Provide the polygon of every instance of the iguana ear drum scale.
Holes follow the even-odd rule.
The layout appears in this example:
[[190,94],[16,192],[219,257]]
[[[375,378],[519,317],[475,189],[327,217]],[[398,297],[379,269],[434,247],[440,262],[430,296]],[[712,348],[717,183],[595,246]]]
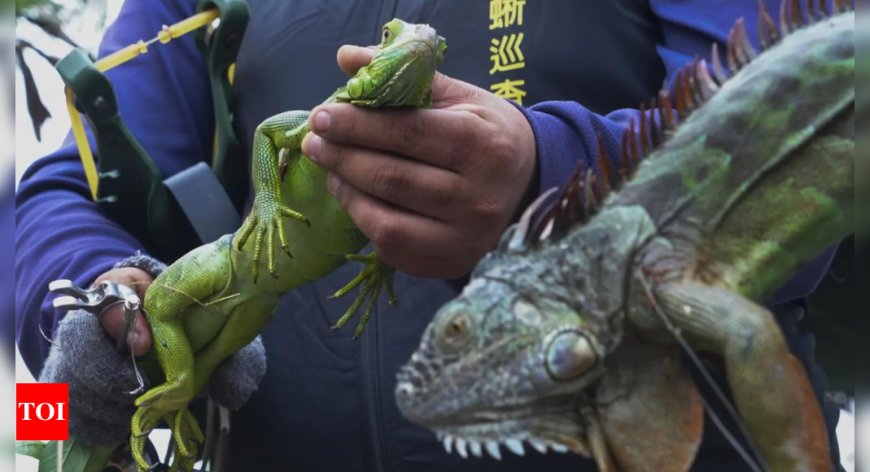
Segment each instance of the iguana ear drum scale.
[[503,236],[498,248],[479,263],[462,295],[440,309],[408,364],[399,371],[396,393],[399,408],[410,420],[434,429],[449,451],[500,456],[500,445],[521,455],[525,443],[539,450],[570,451],[594,457],[602,470],[686,470],[691,466],[702,435],[703,402],[678,356],[703,351],[722,359],[734,406],[730,411],[740,428],[727,434],[746,437],[750,451],[733,442],[752,470],[830,470],[832,466],[821,412],[802,367],[790,353],[773,315],[760,304],[811,260],[852,232],[854,176],[854,13],[849,2],[783,1],[777,26],[762,3],[758,21],[761,50],[752,48],[743,20],[734,24],[723,57],[715,46],[710,63],[697,59],[677,74],[672,91],[664,91],[639,114],[622,139],[619,157],[608,158],[601,143],[595,166],[579,165],[565,186],[542,195]]

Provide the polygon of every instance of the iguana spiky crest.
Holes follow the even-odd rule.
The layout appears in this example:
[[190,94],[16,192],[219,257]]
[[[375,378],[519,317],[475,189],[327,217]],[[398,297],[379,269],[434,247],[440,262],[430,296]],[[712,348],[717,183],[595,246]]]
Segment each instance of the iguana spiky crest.
[[[759,55],[749,39],[743,18],[739,18],[729,32],[726,48],[726,59],[730,73],[724,69],[717,43],[711,46],[711,66],[706,60],[697,58],[676,72],[672,93],[665,86],[649,104],[640,104],[637,122],[632,118],[622,137],[616,168],[606,152],[602,138],[598,137],[597,173],[582,161],[578,164],[570,178],[551,201],[552,193],[541,196],[542,201],[530,208],[534,214],[525,219],[530,224],[524,233],[523,244],[531,247],[544,240],[556,241],[571,228],[584,223],[597,212],[608,195],[618,190],[632,178],[642,160],[661,147],[682,123],[696,110],[709,101],[728,80],[743,69]],[[780,28],[775,25],[763,0],[759,0],[758,33],[762,53],[774,46],[787,34],[835,14],[848,11],[852,8],[848,0],[834,0],[830,8],[825,0],[807,0],[804,9],[809,19],[805,20],[799,0],[784,0],[780,3]]]

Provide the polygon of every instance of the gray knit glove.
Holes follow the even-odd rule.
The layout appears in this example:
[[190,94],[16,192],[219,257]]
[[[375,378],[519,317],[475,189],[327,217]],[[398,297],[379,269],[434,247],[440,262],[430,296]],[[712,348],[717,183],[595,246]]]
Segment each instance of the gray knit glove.
[[[130,356],[119,354],[112,339],[105,333],[97,316],[82,310],[70,311],[59,323],[54,334],[54,342],[39,378],[40,382],[69,383],[69,427],[70,435],[94,445],[113,446],[124,440],[129,433],[130,420],[135,410],[133,403],[136,397],[128,393],[139,387]],[[147,389],[151,383],[142,375]]]
[[212,374],[209,381],[208,394],[218,404],[232,410],[237,410],[242,407],[256,390],[266,371],[266,357],[265,348],[259,335],[249,344],[219,365]]
[[[113,446],[125,440],[129,433],[130,420],[135,410],[133,403],[138,395],[129,394],[139,386],[131,355],[118,354],[115,341],[111,339],[102,327],[98,317],[83,310],[70,311],[59,323],[54,333],[53,345],[39,378],[39,382],[69,383],[69,429],[72,436],[94,445]],[[258,336],[247,346],[226,360],[213,372],[208,385],[208,394],[219,404],[233,410],[242,407],[254,392],[265,373],[266,362],[264,345]],[[155,277],[166,267],[148,256],[137,255],[119,262],[115,267],[139,267]],[[140,369],[146,390],[153,385]]]

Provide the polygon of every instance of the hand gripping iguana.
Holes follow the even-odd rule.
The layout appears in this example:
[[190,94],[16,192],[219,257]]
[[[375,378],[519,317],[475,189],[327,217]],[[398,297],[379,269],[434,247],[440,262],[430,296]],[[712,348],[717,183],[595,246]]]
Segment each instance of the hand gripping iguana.
[[[136,399],[137,410],[131,421],[131,449],[139,467],[148,470],[142,454],[148,432],[164,420],[170,425],[178,453],[173,467],[191,470],[203,435],[186,405],[203,387],[217,364],[252,341],[270,319],[282,293],[333,272],[349,259],[370,263],[361,274],[336,294],[341,295],[361,283],[365,285],[337,326],[344,324],[368,296],[369,302],[356,333],[361,331],[383,285],[393,298],[391,283],[392,271],[373,256],[355,256],[367,241],[326,188],[326,171],[309,160],[300,151],[301,142],[308,131],[308,111],[290,111],[268,118],[255,130],[252,162],[255,197],[250,213],[238,231],[191,251],[169,267],[149,286],[143,304],[154,342],[153,349],[166,380]],[[360,69],[347,83],[326,100],[372,107],[383,106],[428,107],[431,103],[431,87],[437,65],[442,60],[447,43],[429,25],[411,25],[395,18],[384,26],[382,40],[370,64]],[[276,255],[276,245],[280,243],[283,253]],[[264,268],[271,276],[259,277]]]
[[[597,173],[581,167],[552,202],[539,199],[503,237],[499,247],[479,263],[462,295],[439,310],[408,363],[399,372],[396,393],[399,408],[408,419],[435,430],[447,449],[481,456],[483,449],[498,459],[500,444],[522,456],[524,441],[539,450],[572,451],[595,458],[601,470],[687,470],[692,462],[702,433],[703,402],[678,357],[683,349],[692,357],[696,349],[720,356],[740,419],[759,456],[755,469],[817,471],[832,469],[825,426],[807,376],[788,348],[772,314],[759,304],[807,262],[852,232],[854,156],[854,13],[844,0],[835,2],[835,12],[809,1],[805,10],[818,21],[805,28],[797,0],[783,5],[779,32],[762,6],[759,24],[763,53],[755,53],[740,20],[732,31],[727,56],[733,76],[727,78],[714,47],[712,75],[704,61],[695,61],[678,75],[673,101],[664,91],[652,111],[643,113],[623,139],[618,173],[600,151]],[[636,166],[641,153],[650,156]]]

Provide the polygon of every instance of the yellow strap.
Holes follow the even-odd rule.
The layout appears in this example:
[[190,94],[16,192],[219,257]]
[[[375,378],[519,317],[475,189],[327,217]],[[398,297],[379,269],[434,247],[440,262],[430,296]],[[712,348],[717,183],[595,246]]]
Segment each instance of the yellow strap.
[[176,38],[184,35],[192,31],[208,24],[215,20],[219,15],[219,9],[215,8],[192,16],[170,26],[164,26],[160,32],[153,38],[147,42],[139,41],[96,61],[95,65],[100,71],[104,72],[112,68],[147,52],[147,47],[159,41],[165,44]]
[[97,200],[97,188],[98,180],[97,171],[93,155],[86,135],[81,117],[74,105],[74,97],[71,89],[67,86],[65,89],[67,107],[70,118],[72,130],[76,144],[79,150],[80,158],[82,162],[87,182],[89,186],[93,199]]
[[[95,66],[102,73],[147,52],[148,46],[158,41],[164,44],[212,22],[219,16],[219,11],[216,7],[190,17],[170,26],[164,26],[157,36],[146,42],[139,41],[96,61]],[[65,90],[67,106],[73,134],[80,156],[87,180],[93,199],[97,199],[98,176],[93,154],[85,132],[83,122],[80,115],[74,106],[75,98],[68,85]]]

